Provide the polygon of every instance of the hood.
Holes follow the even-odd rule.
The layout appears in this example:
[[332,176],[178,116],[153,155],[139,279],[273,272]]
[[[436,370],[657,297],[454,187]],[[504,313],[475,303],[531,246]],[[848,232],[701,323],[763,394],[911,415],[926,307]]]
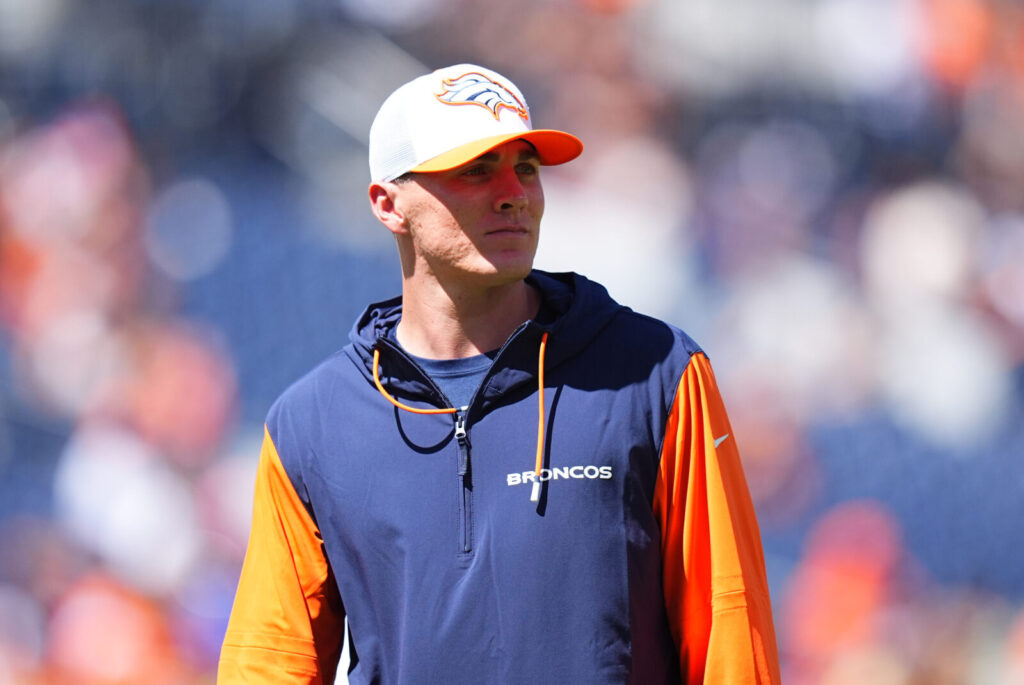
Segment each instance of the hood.
[[[580,350],[625,307],[614,301],[603,286],[575,273],[551,273],[535,270],[525,280],[539,291],[544,302],[555,314],[554,321],[544,325],[530,321],[517,328],[500,352],[483,390],[484,404],[499,394],[536,377],[537,350],[542,334],[548,332],[545,368],[553,369]],[[395,345],[390,334],[401,318],[402,306],[401,296],[367,306],[350,331],[350,344],[345,350],[369,382],[373,384],[373,351],[379,347],[382,359],[386,359],[386,386],[408,397],[436,400],[436,388],[417,365]]]

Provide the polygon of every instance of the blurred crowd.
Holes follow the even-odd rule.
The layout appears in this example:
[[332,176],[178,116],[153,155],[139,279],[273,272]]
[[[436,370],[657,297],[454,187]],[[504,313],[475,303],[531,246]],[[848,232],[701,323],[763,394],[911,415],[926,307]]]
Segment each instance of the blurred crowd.
[[375,109],[392,88],[429,68],[462,61],[483,63],[511,76],[530,97],[535,121],[578,133],[587,148],[577,163],[544,171],[547,208],[538,267],[582,272],[604,283],[619,301],[682,326],[708,350],[721,384],[760,518],[785,680],[790,685],[1009,685],[1024,682],[1024,268],[1024,7],[1013,0],[498,0],[160,1],[0,0],[0,685],[99,685],[211,683],[248,533],[252,485],[265,411],[287,384],[339,347],[363,304],[398,293],[398,270],[390,241],[367,210],[366,134]]

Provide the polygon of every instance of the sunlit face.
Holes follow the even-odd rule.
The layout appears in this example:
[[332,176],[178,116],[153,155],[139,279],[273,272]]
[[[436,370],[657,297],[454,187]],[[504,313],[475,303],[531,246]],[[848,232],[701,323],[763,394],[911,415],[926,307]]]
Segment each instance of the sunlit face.
[[416,268],[427,268],[441,281],[454,278],[461,281],[492,285],[520,280],[530,273],[537,247],[540,223],[544,208],[544,198],[539,175],[540,162],[535,149],[526,141],[516,140],[504,144],[455,169],[439,172],[413,174],[410,180],[395,185],[395,206],[402,216],[415,253]]

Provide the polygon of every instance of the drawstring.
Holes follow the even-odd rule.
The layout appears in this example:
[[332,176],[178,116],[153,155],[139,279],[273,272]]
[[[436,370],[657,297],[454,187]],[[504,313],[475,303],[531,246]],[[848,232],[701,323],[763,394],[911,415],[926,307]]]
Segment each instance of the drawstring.
[[539,501],[541,483],[540,478],[543,465],[545,430],[544,376],[544,362],[548,333],[544,332],[540,342],[538,356],[538,423],[536,456],[534,473],[537,479],[533,482],[530,501],[535,503]]
[[[544,365],[548,332],[544,332],[540,342],[538,356],[538,423],[536,456],[534,473],[536,477],[533,484],[530,498],[531,502],[538,502],[541,488],[540,476],[543,465],[545,434],[544,372]],[[453,414],[457,412],[457,408],[438,408],[424,409],[409,406],[399,401],[387,392],[379,378],[379,368],[380,350],[375,348],[373,356],[373,366],[372,370],[374,383],[381,394],[393,405],[403,410],[418,414]]]
[[441,408],[425,409],[412,407],[398,401],[388,393],[382,384],[379,378],[379,364],[380,350],[375,348],[373,360],[373,379],[377,388],[386,399],[395,406],[406,411],[418,414],[451,414],[456,413],[457,408]]

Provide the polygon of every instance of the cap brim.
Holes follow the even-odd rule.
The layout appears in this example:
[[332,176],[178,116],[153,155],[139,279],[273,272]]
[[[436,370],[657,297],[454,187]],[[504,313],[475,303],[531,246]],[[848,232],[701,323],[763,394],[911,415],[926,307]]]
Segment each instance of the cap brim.
[[414,172],[435,172],[448,170],[458,167],[511,140],[526,140],[536,148],[542,165],[558,165],[571,161],[581,154],[584,144],[573,135],[561,131],[549,129],[539,129],[530,131],[505,134],[479,139],[455,148],[422,163],[410,170]]

